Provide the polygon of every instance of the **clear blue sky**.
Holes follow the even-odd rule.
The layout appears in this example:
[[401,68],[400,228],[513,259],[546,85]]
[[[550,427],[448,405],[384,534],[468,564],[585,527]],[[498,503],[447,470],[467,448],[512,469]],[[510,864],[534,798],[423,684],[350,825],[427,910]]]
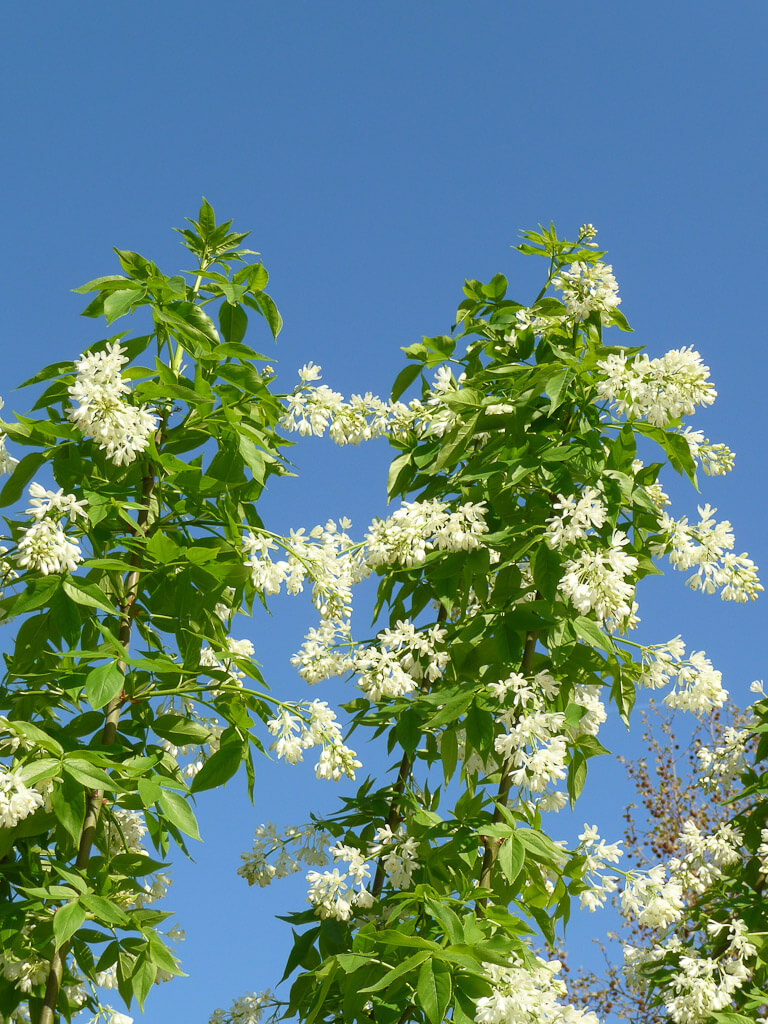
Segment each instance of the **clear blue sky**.
[[[185,264],[172,227],[196,212],[201,194],[251,236],[272,275],[271,290],[287,323],[276,349],[265,334],[255,347],[273,351],[285,390],[308,358],[323,364],[326,382],[339,390],[386,393],[401,363],[400,346],[449,329],[463,278],[508,274],[514,296],[525,302],[538,290],[534,266],[509,251],[520,229],[553,219],[564,234],[593,221],[620,283],[624,311],[653,355],[692,342],[710,365],[721,398],[694,423],[738,452],[733,475],[707,482],[703,497],[734,523],[739,550],[748,550],[766,572],[765,319],[759,312],[765,285],[766,63],[768,9],[762,0],[725,3],[483,2],[202,2],[13,4],[5,9],[0,111],[4,156],[0,391],[8,406],[23,411],[23,397],[10,389],[46,362],[74,356],[101,334],[95,322],[77,318],[83,302],[68,290],[115,268],[112,245],[138,250],[172,272]],[[289,946],[289,931],[272,914],[301,905],[302,883],[250,891],[234,872],[255,824],[271,818],[284,824],[305,821],[309,807],[331,805],[337,790],[299,768],[267,766],[252,810],[239,786],[200,801],[205,840],[194,865],[178,867],[171,900],[189,937],[182,950],[189,977],[153,992],[145,1021],[200,1021],[240,993],[273,985]],[[706,648],[737,700],[747,701],[749,681],[765,674],[762,643],[767,599],[747,608],[688,593],[678,575],[655,581],[640,595],[645,638],[663,640],[681,631],[692,649]],[[349,514],[359,529],[384,506],[387,445],[342,451],[316,441],[297,450],[298,480],[278,482],[266,499],[269,521],[286,528]],[[292,605],[243,625],[278,692],[295,697],[308,695],[288,664],[310,612]],[[577,820],[596,820],[610,841],[619,837],[625,792],[608,764],[589,789]],[[680,489],[686,512],[695,514],[695,495]],[[341,698],[332,686],[310,696]]]

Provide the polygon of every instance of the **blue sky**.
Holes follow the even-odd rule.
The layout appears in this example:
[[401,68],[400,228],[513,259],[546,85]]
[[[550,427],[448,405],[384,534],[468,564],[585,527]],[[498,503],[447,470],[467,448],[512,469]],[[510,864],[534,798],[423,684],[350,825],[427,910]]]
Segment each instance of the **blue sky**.
[[[292,387],[296,368],[312,358],[336,390],[387,393],[401,362],[400,346],[449,329],[464,278],[507,274],[513,296],[525,302],[538,291],[538,265],[511,252],[519,230],[552,219],[564,234],[593,221],[621,286],[622,308],[652,355],[693,343],[710,367],[721,398],[693,423],[738,452],[733,475],[707,482],[703,496],[733,522],[738,546],[766,567],[765,326],[759,311],[765,276],[765,3],[747,0],[732,4],[456,2],[201,2],[10,5],[4,14],[5,51],[0,69],[0,127],[4,145],[1,333],[4,361],[0,390],[8,408],[25,409],[12,387],[46,362],[73,356],[102,334],[69,289],[116,268],[111,246],[138,250],[171,272],[186,264],[171,227],[196,213],[202,193],[261,250],[286,327],[275,348],[265,333],[252,342],[275,356],[280,386]],[[256,893],[234,875],[240,855],[259,821],[301,822],[311,807],[331,807],[337,791],[305,770],[267,765],[252,809],[238,786],[200,801],[205,840],[194,865],[179,866],[171,900],[188,935],[182,955],[191,977],[153,992],[144,1019],[151,1024],[172,1020],[206,1021],[210,1009],[276,981],[289,944],[288,928],[271,918],[303,901],[301,881]],[[737,700],[747,701],[749,681],[762,675],[766,600],[746,608],[688,593],[679,575],[650,582],[641,597],[644,637],[662,640],[681,631],[692,649],[706,648]],[[348,514],[359,529],[384,507],[387,445],[341,451],[317,440],[295,450],[299,477],[276,484],[267,495],[264,514],[278,529]],[[288,663],[311,611],[277,603],[275,617],[241,624],[279,693],[307,696]],[[626,795],[608,764],[586,792],[584,814],[615,840]],[[679,509],[695,515],[696,495],[679,487]],[[334,701],[343,694],[332,686],[313,695]]]

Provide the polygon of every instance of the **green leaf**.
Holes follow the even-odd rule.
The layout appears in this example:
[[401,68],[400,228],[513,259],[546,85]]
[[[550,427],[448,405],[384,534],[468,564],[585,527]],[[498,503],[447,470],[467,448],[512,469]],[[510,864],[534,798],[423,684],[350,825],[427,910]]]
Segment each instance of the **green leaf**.
[[86,697],[93,708],[97,710],[106,705],[122,691],[124,684],[124,676],[115,662],[111,662],[97,667],[86,675],[85,686]]
[[583,789],[587,775],[587,768],[586,759],[582,753],[578,750],[574,752],[568,767],[567,787],[571,808]]
[[78,604],[88,607],[96,608],[112,615],[116,614],[116,610],[108,604],[102,590],[93,584],[87,583],[77,577],[69,577],[62,582],[63,591],[74,601]]
[[138,957],[131,976],[131,985],[133,993],[142,1011],[146,997],[151,990],[157,975],[157,966],[149,958],[146,952]]
[[320,933],[321,927],[317,926],[299,934],[293,928],[294,945],[288,958],[284,972],[281,981],[285,980],[297,966],[310,966],[306,962],[308,953],[314,949],[315,943]]
[[239,305],[232,305],[225,301],[221,306],[219,312],[219,325],[225,341],[229,343],[240,343],[246,334],[248,319],[244,309]]
[[247,304],[258,310],[265,318],[275,339],[276,339],[283,325],[282,319],[272,299],[265,292],[259,292],[252,296],[246,296],[245,300]]
[[63,770],[78,782],[90,789],[97,790],[105,790],[115,792],[123,792],[123,787],[102,769],[77,754],[72,754],[63,762]]
[[19,499],[24,488],[40,466],[45,462],[45,454],[38,452],[33,452],[22,458],[15,467],[11,475],[0,492],[0,507],[5,507],[13,504]]
[[583,616],[577,616],[573,621],[573,626],[577,634],[591,645],[612,654],[615,649],[612,639],[606,635],[596,622]]
[[198,222],[201,238],[206,242],[216,227],[214,210],[203,196],[201,207],[198,216]]
[[131,287],[126,289],[111,292],[104,300],[103,309],[107,323],[110,324],[115,320],[122,316],[138,301],[141,296],[141,292],[135,287]]
[[159,800],[159,804],[167,820],[182,832],[195,839],[200,839],[199,829],[193,812],[188,802],[180,794],[164,789]]
[[50,794],[53,811],[57,820],[72,838],[75,843],[79,842],[86,811],[85,794],[83,787],[70,776],[64,774],[60,783],[55,784]]
[[17,721],[7,721],[7,727],[17,735],[24,738],[27,742],[46,750],[50,753],[60,757],[63,753],[63,749],[60,743],[41,729],[40,727],[31,722]]
[[244,752],[242,745],[239,741],[225,744],[207,760],[193,779],[190,789],[193,793],[221,786],[236,774],[242,762]]
[[416,379],[422,371],[422,366],[417,363],[406,365],[399,373],[395,379],[391,393],[391,401],[397,401],[400,397]]
[[533,577],[537,589],[544,598],[552,600],[556,597],[558,584],[561,577],[561,562],[557,553],[549,548],[543,541],[538,547],[534,556],[532,564]]
[[180,746],[190,743],[204,743],[210,738],[211,730],[197,722],[180,716],[169,714],[165,714],[157,717],[152,723],[152,728],[157,735],[170,741],[174,744]]
[[513,885],[523,867],[525,859],[525,848],[517,841],[516,836],[512,835],[502,840],[498,853],[498,863],[508,882]]
[[61,763],[59,759],[49,758],[36,758],[21,768],[19,773],[21,779],[26,785],[31,786],[40,781],[52,778],[59,773]]
[[363,993],[373,993],[387,988],[393,983],[401,977],[409,973],[432,956],[431,950],[422,950],[412,955],[392,969],[375,983],[360,990]]
[[111,925],[126,926],[129,922],[129,918],[119,906],[102,896],[92,893],[86,893],[80,899],[81,904],[102,924]]
[[53,930],[55,942],[55,948],[58,949],[69,940],[85,921],[86,913],[79,901],[73,901],[58,908],[54,914],[53,923]]
[[550,377],[545,386],[545,393],[551,400],[549,410],[550,415],[562,404],[565,399],[568,387],[575,377],[575,372],[569,366],[563,366],[554,374]]
[[422,964],[419,973],[417,983],[417,993],[420,1004],[431,1024],[441,1024],[452,996],[452,986],[450,969],[444,964],[429,959]]

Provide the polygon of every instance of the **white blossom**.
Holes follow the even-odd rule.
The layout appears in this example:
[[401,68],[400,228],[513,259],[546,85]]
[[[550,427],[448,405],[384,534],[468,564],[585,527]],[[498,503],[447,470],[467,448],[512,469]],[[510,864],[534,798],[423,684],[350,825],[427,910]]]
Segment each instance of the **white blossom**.
[[20,822],[31,815],[45,804],[40,793],[26,786],[22,780],[18,770],[9,771],[0,764],[0,828],[13,828]]
[[571,270],[562,270],[558,276],[553,279],[553,286],[563,291],[563,299],[568,315],[584,320],[594,311],[600,312],[603,324],[609,322],[609,315],[621,302],[618,292],[618,285],[612,271],[612,267],[601,262],[589,263],[576,261],[571,264]]
[[453,511],[448,504],[435,498],[420,502],[406,502],[386,520],[374,520],[365,538],[367,562],[372,569],[396,563],[408,567],[422,563],[429,552],[434,550],[447,551],[473,550],[482,546],[482,536],[489,531],[485,519],[485,503],[465,503]]
[[755,563],[745,554],[737,555],[733,553],[734,535],[729,521],[716,522],[713,515],[717,510],[708,504],[698,507],[700,519],[696,525],[690,524],[686,516],[677,521],[665,513],[661,514],[659,524],[664,540],[656,546],[654,554],[668,553],[670,562],[675,568],[684,571],[692,568],[696,570],[686,582],[692,589],[712,593],[721,588],[721,599],[742,602],[754,600],[763,589],[758,579]]
[[552,507],[560,513],[547,520],[547,529],[544,536],[548,547],[561,551],[567,546],[585,538],[591,530],[600,529],[606,521],[608,510],[601,500],[600,492],[596,488],[588,486],[578,495],[567,496],[560,494]]
[[598,397],[610,400],[616,407],[618,412],[630,418],[641,418],[658,427],[665,427],[682,416],[692,414],[697,406],[712,404],[718,394],[709,379],[709,368],[703,365],[699,354],[691,347],[671,350],[661,357],[652,360],[645,354],[629,357],[623,354],[611,354],[596,365],[605,376],[596,383]]
[[75,362],[76,380],[68,389],[70,399],[77,405],[68,412],[69,418],[84,435],[93,437],[110,460],[117,466],[130,464],[148,446],[150,438],[157,428],[157,417],[144,405],[137,407],[125,400],[131,389],[122,376],[121,369],[128,361],[125,351],[118,342],[111,342],[102,351],[85,353]]
[[560,962],[556,960],[547,962],[536,956],[536,967],[528,967],[513,953],[507,966],[488,963],[484,964],[486,979],[491,988],[491,994],[476,1000],[475,1024],[599,1024],[597,1016],[592,1012],[561,1003],[568,995],[565,983],[556,977],[561,968]]
[[612,628],[620,627],[623,621],[631,617],[633,612],[634,585],[628,580],[638,567],[638,559],[624,550],[629,541],[626,534],[614,530],[609,547],[596,551],[586,550],[564,564],[564,573],[557,586],[567,600],[583,615],[593,612],[600,623]]
[[79,544],[69,538],[59,524],[48,518],[44,518],[35,522],[21,533],[17,546],[16,560],[19,567],[38,571],[45,575],[62,572],[72,573],[83,559]]

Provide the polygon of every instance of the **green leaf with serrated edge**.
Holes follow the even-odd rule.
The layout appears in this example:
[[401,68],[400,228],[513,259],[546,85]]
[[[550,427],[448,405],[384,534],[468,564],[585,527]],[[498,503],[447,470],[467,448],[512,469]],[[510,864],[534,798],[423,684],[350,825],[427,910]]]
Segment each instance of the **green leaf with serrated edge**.
[[312,950],[321,930],[319,925],[300,934],[293,929],[292,932],[294,939],[294,943],[288,958],[284,972],[280,981],[284,981],[293,971],[298,966],[307,966],[305,961],[310,950]]
[[120,694],[124,686],[125,679],[116,662],[112,661],[104,665],[98,666],[90,671],[86,677],[85,684],[86,697],[93,708],[97,710],[103,707]]
[[159,806],[167,820],[183,833],[195,839],[200,839],[199,829],[193,812],[188,802],[177,793],[165,789],[159,798]]
[[69,940],[85,921],[86,913],[82,905],[78,901],[74,901],[57,908],[53,918],[53,930],[55,942],[55,948],[58,949]]
[[190,787],[190,792],[197,792],[222,786],[237,773],[244,756],[242,744],[238,742],[224,745],[204,762],[200,770],[195,776]]
[[425,1014],[430,1024],[441,1024],[448,1006],[451,1000],[452,988],[451,973],[447,966],[429,959],[420,966],[416,987],[419,1003]]
[[587,766],[585,757],[579,751],[575,751],[568,766],[567,787],[571,808],[583,789],[587,775]]
[[246,304],[260,312],[265,318],[275,340],[282,329],[283,323],[282,319],[272,299],[265,292],[258,292],[253,295],[246,295],[243,300]]

